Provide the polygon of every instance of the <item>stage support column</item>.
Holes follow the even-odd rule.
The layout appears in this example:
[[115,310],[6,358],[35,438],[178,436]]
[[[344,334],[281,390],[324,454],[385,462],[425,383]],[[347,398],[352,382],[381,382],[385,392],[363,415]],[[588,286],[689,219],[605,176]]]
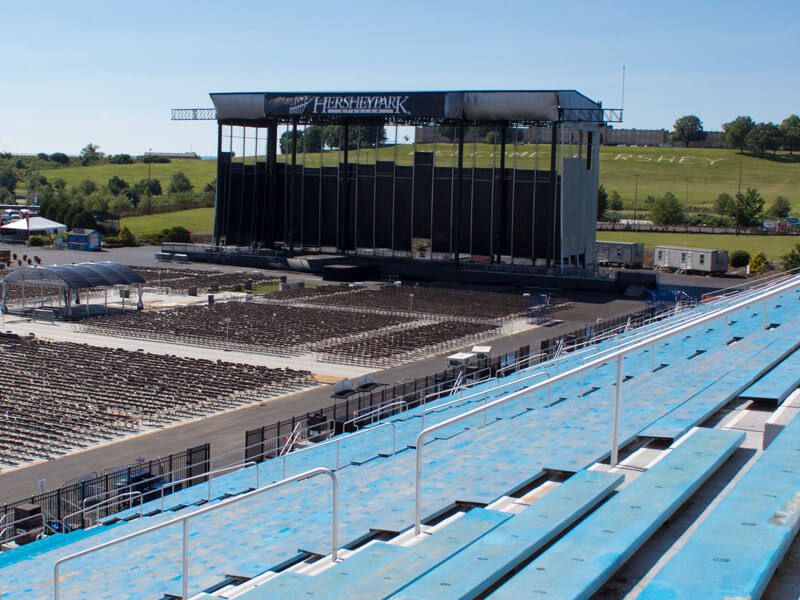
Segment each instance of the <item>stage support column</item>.
[[296,173],[297,119],[294,119],[292,133],[292,166],[291,171],[290,194],[288,222],[289,222],[287,240],[288,238],[288,247],[289,257],[293,257],[294,243],[294,223],[295,201]]
[[500,149],[500,200],[495,207],[495,213],[492,217],[495,224],[494,231],[493,248],[495,257],[495,262],[499,264],[501,261],[501,229],[505,224],[505,216],[506,188],[505,184],[506,178],[505,165],[506,131],[507,123],[503,121],[500,131],[501,142]]
[[461,221],[462,205],[463,179],[463,161],[464,139],[464,119],[462,118],[459,124],[458,161],[457,197],[455,215],[455,250],[454,248],[456,270],[459,270],[460,252]]
[[274,248],[274,244],[276,237],[276,209],[277,205],[276,192],[276,169],[278,142],[278,136],[277,134],[278,124],[277,120],[272,120],[268,123],[267,130],[267,191],[268,205],[265,210],[268,210],[270,226],[269,248]]
[[338,252],[346,252],[346,242],[349,238],[349,223],[350,209],[349,186],[349,164],[348,160],[349,134],[349,124],[344,122],[343,129],[343,167],[344,175],[342,200],[339,204],[340,215],[338,215],[340,236],[338,242]]
[[220,182],[224,181],[222,174],[222,168],[223,162],[220,158],[222,153],[222,124],[218,120],[217,124],[218,128],[217,157],[217,169],[215,197],[214,226],[212,240],[212,245],[219,245],[219,237],[220,233],[218,220],[220,213],[219,209],[220,207],[219,197],[220,191]]
[[547,253],[546,260],[548,268],[553,266],[555,253],[556,233],[555,229],[556,211],[557,183],[557,164],[556,155],[558,143],[558,122],[552,122],[552,131],[550,153],[550,169],[553,188],[553,196],[550,203],[550,209],[548,212],[549,222],[548,227],[550,231],[551,240],[547,247]]

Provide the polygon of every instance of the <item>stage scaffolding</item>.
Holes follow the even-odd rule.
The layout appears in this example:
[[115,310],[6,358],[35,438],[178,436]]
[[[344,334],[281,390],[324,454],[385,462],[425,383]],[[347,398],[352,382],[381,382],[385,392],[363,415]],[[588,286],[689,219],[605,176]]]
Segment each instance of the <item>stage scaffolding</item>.
[[[284,250],[287,254],[322,253],[402,257],[425,256],[432,259],[546,266],[587,266],[592,263],[596,209],[599,133],[605,115],[601,105],[574,91],[560,92],[458,92],[319,94],[212,94],[218,123],[218,164],[214,243],[220,245]],[[407,126],[426,126],[426,144],[402,138]],[[328,131],[328,145],[318,145],[308,138],[331,125],[339,127]],[[279,154],[281,137],[285,152]]]

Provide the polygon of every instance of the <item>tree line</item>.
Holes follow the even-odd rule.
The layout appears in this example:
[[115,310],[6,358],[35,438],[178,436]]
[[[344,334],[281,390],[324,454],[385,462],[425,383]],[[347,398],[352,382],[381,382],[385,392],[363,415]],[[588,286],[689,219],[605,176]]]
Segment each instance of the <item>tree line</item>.
[[[770,205],[765,208],[766,200],[755,188],[747,188],[745,192],[735,194],[721,193],[714,202],[714,211],[718,217],[714,225],[734,226],[737,230],[742,227],[751,227],[760,226],[764,219],[784,220],[790,215],[791,205],[787,199],[781,196],[776,197]],[[688,223],[689,216],[680,200],[671,192],[666,192],[663,196],[657,197],[650,195],[646,197],[642,212],[647,214],[647,219],[658,225],[679,225]],[[608,211],[619,211],[625,209],[621,197],[617,191],[613,189],[610,193],[600,184],[597,196],[597,220],[606,219]],[[702,221],[707,223],[710,219],[706,217]]]
[[[726,143],[729,148],[737,148],[741,154],[747,149],[762,156],[766,151],[776,152],[781,149],[789,151],[790,156],[800,145],[800,116],[793,114],[783,120],[779,125],[772,122],[761,122],[757,123],[749,116],[739,116],[735,119],[722,125],[725,136]],[[687,115],[676,119],[671,136],[672,141],[684,142],[688,148],[691,143],[706,139],[707,135],[703,128],[702,121],[695,115]]]
[[[348,141],[344,140],[344,127],[337,125],[320,126],[316,125],[311,125],[302,130],[298,129],[296,136],[298,153],[307,152],[320,152],[324,149],[338,149],[347,147],[348,149],[367,148],[373,148],[385,143],[387,139],[385,128],[381,125],[367,125],[349,126],[348,131]],[[292,152],[293,129],[289,129],[280,136],[279,142],[280,152],[285,155]]]

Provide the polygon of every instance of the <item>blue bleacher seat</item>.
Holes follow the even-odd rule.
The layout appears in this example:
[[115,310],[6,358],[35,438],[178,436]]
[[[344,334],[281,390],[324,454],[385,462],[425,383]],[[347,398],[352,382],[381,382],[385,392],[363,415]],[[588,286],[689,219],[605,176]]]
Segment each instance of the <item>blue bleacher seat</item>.
[[[422,600],[439,596],[442,590],[447,589],[447,598],[460,598],[473,597],[488,588],[496,581],[542,548],[606,498],[624,479],[622,475],[593,471],[581,471],[524,510],[426,574],[417,573],[412,583],[391,597],[400,600]],[[386,596],[360,594],[359,600]],[[354,597],[339,593],[336,598]]]
[[800,386],[800,351],[796,351],[773,367],[770,371],[740,394],[741,399],[756,400],[756,401],[781,403],[795,390]]
[[734,451],[744,439],[743,433],[708,429],[698,429],[660,461],[578,525],[555,544],[518,573],[488,597],[498,600],[526,598],[534,591],[536,597],[548,597],[563,600],[577,598],[589,598],[700,486]]
[[639,600],[688,600],[698,598],[759,598],[800,528],[800,419],[795,417],[690,536],[684,545],[654,577],[638,596]]

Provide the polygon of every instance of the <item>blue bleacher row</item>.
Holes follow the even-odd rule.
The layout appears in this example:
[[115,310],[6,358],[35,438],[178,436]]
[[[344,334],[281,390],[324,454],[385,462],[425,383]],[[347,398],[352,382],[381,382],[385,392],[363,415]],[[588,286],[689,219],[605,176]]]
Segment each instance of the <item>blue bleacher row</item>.
[[[491,410],[485,424],[482,415],[451,426],[426,444],[423,472],[423,516],[440,515],[458,502],[487,504],[543,477],[545,470],[578,473],[609,455],[616,364],[603,365],[584,377],[582,396],[577,378],[551,386],[549,406],[545,390],[523,395]],[[800,330],[796,293],[788,293],[767,307],[768,322],[778,326],[763,330],[761,310],[749,307],[732,316],[727,328],[728,338],[738,338],[737,343],[723,344],[723,319],[657,344],[653,358],[648,348],[625,358],[620,445],[639,437],[679,438],[743,392],[797,350]],[[424,409],[426,427],[484,403],[484,397],[465,398],[486,391],[489,400],[542,380],[536,372],[561,373],[626,339],[640,339],[647,331],[640,329],[577,354],[457,393],[465,400],[448,404],[453,398],[440,399],[441,408],[418,407],[395,419],[394,427],[375,428],[345,439],[338,450],[340,497],[340,540],[348,546],[368,537],[371,530],[402,531],[413,523],[415,443]],[[223,584],[230,575],[249,579],[312,554],[326,555],[330,548],[330,494],[328,481],[316,478],[192,519],[190,538],[190,592],[197,593]],[[181,595],[181,528],[177,526],[65,564],[62,573],[62,598],[159,598],[165,593]],[[129,518],[74,534],[53,536],[0,555],[0,594],[4,598],[52,598],[52,568],[58,558],[190,512],[207,499],[205,483],[166,497],[163,512],[160,499],[145,504],[143,511],[151,516],[137,519],[138,507],[116,517]],[[212,480],[212,503],[254,487],[256,468],[262,485],[319,466],[335,467],[337,451],[335,442],[243,469]],[[713,467],[738,445],[738,437],[699,429],[688,440],[718,440],[718,452],[704,446],[699,452],[716,452]],[[703,472],[679,483],[665,511],[673,510],[703,480]],[[598,568],[598,585],[622,563],[631,544],[623,537],[616,562]],[[575,527],[583,527],[642,480],[644,475]],[[649,535],[656,526],[650,520],[635,538]],[[651,333],[669,325],[662,321],[647,328]],[[501,576],[481,575],[490,587]],[[694,316],[722,305],[700,306]],[[398,452],[391,454],[393,428]]]

